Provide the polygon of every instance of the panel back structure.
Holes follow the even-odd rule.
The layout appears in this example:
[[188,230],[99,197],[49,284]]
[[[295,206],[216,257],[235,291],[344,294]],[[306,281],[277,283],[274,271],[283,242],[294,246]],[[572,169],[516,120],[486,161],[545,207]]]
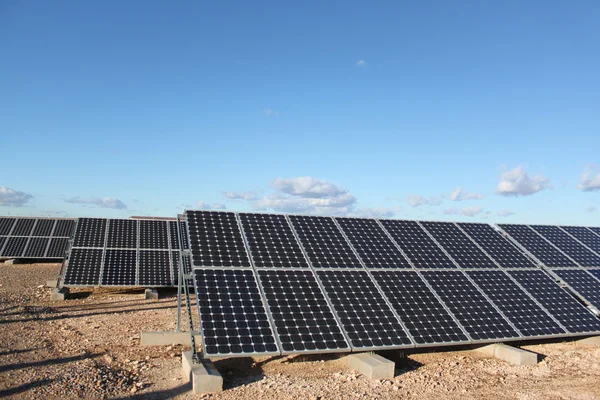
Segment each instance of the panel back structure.
[[75,219],[32,218],[26,217],[0,217],[0,258],[10,257],[28,259],[64,259],[69,239],[73,233],[73,229],[75,225]]

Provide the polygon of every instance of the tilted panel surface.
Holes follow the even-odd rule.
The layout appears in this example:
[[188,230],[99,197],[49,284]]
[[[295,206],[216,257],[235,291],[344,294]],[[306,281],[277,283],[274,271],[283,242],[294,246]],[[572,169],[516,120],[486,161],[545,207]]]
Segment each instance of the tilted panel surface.
[[103,272],[102,281],[102,286],[136,286],[137,250],[113,250],[109,249],[105,251]]
[[390,234],[394,240],[402,249],[407,256],[417,268],[456,268],[456,266],[443,251],[427,234],[415,221],[389,220],[380,220],[384,227]]
[[526,225],[501,224],[500,227],[504,230],[522,246],[548,267],[576,267],[577,265],[549,243],[545,240],[533,230]]
[[[171,258],[173,273],[173,281],[175,286],[178,285],[179,273],[179,265],[181,261],[181,255],[179,251],[171,251]],[[189,274],[191,271],[191,264],[189,256],[184,255],[183,258],[184,262],[183,266],[184,274]]]
[[23,254],[24,257],[36,257],[43,258],[46,252],[46,249],[50,238],[40,237],[31,237]]
[[190,248],[187,233],[187,223],[184,221],[180,221],[181,242],[184,250]]
[[36,220],[37,219],[31,218],[21,218],[17,220],[17,221],[10,236],[30,236],[33,230]]
[[516,338],[520,336],[505,319],[465,276],[462,271],[426,271],[421,273],[471,337],[475,341],[483,340]]
[[235,214],[230,212],[198,211],[187,211],[186,215],[190,240],[190,247],[192,255],[192,262],[195,267],[200,267],[204,266],[213,267],[249,267],[251,266],[239,226]]
[[26,246],[28,239],[27,237],[9,237],[7,240],[1,255],[0,256],[9,257],[18,257],[22,256]]
[[56,238],[52,237],[54,238],[50,238],[50,243],[47,251],[46,258],[64,258],[65,254],[67,250],[69,238]]
[[583,333],[600,332],[600,321],[580,303],[572,297],[555,282],[541,270],[533,270],[515,271],[517,270],[508,272],[543,306],[548,310],[553,317],[557,320],[571,333]]
[[532,268],[537,266],[526,256],[511,242],[488,224],[478,223],[457,223],[461,228],[503,268]]
[[309,266],[295,237],[284,215],[239,213],[240,217],[252,258],[256,267],[306,268],[310,267]]
[[411,341],[400,323],[373,282],[368,275],[367,271],[345,271],[321,270],[317,273],[346,333],[355,349],[361,349],[411,346]]
[[459,266],[463,268],[495,268],[497,267],[491,259],[487,256],[455,225],[449,222],[421,222],[423,226],[450,255]]
[[507,275],[502,271],[468,271],[467,273],[519,331],[524,336],[539,336],[565,334],[566,332],[534,301]]
[[75,221],[73,220],[62,220],[58,219],[56,223],[52,236],[55,237],[70,237],[73,232],[75,225]]
[[153,287],[158,286],[172,286],[171,270],[170,261],[170,256],[168,251],[158,250],[139,250],[138,274],[139,278],[138,283],[141,286],[149,286]]
[[598,235],[600,235],[600,227],[589,227],[589,229],[593,232]]
[[56,220],[52,219],[38,219],[34,229],[33,228],[32,236],[42,236],[49,237],[51,234]]
[[99,284],[101,261],[102,263],[103,249],[87,249],[73,248],[70,253],[64,281],[65,285],[72,285],[95,286]]
[[16,221],[16,218],[0,218],[0,235],[9,235]]
[[204,356],[215,356],[225,357],[257,354],[280,354],[262,301],[258,285],[252,270],[228,269],[224,270],[216,269],[194,269],[197,301],[200,317]]
[[171,249],[179,249],[180,247],[179,238],[177,228],[178,224],[177,221],[168,221],[169,234],[170,246]]
[[124,248],[133,249],[137,248],[137,220],[119,219],[111,219],[110,222],[106,245],[107,248]]
[[167,226],[167,221],[157,220],[139,220],[139,248],[148,249],[169,249]]
[[593,231],[585,227],[577,226],[561,226],[561,228],[570,234],[578,240],[596,253],[600,254],[600,236],[596,235]]
[[312,272],[296,270],[259,270],[258,273],[281,346],[282,353],[308,352],[349,351],[350,349],[338,324]]
[[106,219],[92,218],[80,218],[77,223],[77,227],[73,243],[73,247],[90,247],[103,248],[105,244],[105,236],[107,220]]
[[588,249],[559,228],[558,226],[534,225],[530,226],[553,244],[583,267],[600,267],[600,257]]
[[3,247],[5,243],[8,238],[7,236],[0,236],[0,255],[1,253],[2,247]]
[[353,218],[336,218],[336,220],[352,244],[361,259],[367,268],[411,268],[411,265],[381,227],[375,219]]
[[335,268],[361,268],[360,262],[355,255],[352,249],[338,228],[330,217],[296,216],[290,216],[290,219],[307,254],[313,266],[318,268],[322,267],[326,268],[330,267]]
[[594,278],[593,273],[591,276],[586,270],[578,270],[567,269],[563,270],[554,270],[552,271],[595,307],[600,310],[600,281]]
[[417,344],[435,344],[465,342],[469,340],[465,334],[422,279],[413,271],[373,271],[372,274]]

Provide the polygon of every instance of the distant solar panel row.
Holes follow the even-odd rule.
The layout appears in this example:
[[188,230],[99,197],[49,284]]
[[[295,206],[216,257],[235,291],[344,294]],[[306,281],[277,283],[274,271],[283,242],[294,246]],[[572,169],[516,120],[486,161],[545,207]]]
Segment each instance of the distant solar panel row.
[[73,231],[75,224],[75,220],[65,219],[32,218],[0,217],[0,257],[29,258],[50,258],[55,259],[64,258],[68,245],[69,239]]

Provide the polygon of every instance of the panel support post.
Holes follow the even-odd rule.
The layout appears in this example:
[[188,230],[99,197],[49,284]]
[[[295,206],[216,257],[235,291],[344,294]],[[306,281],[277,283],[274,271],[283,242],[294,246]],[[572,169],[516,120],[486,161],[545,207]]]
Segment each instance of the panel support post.
[[492,344],[475,349],[477,351],[482,353],[516,365],[536,365],[538,362],[538,354],[515,347],[510,346],[503,344]]
[[346,356],[346,364],[353,369],[371,379],[394,379],[395,363],[376,354],[364,353],[359,353]]
[[158,295],[158,290],[156,289],[148,288],[146,289],[145,290],[145,299],[148,300],[158,300],[159,296]]
[[65,287],[61,287],[63,288],[56,288],[52,289],[51,293],[51,297],[50,295],[52,301],[62,301],[66,299],[69,293],[69,288]]
[[215,367],[213,363],[208,360],[203,360],[195,364],[193,358],[193,352],[182,352],[182,365],[184,378],[192,383],[192,389],[193,393],[202,394],[219,392],[223,392],[223,379],[221,375]]

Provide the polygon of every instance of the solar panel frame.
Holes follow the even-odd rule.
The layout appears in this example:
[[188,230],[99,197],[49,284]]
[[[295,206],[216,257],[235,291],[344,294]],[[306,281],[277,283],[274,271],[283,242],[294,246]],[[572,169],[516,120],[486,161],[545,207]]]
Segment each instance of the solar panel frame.
[[73,236],[75,232],[76,220],[68,219],[57,219],[51,235],[51,237],[67,237],[69,238]]
[[28,236],[11,236],[8,237],[0,255],[2,257],[6,257],[23,258],[21,257],[25,250],[28,242]]
[[[69,238],[63,237],[50,237],[49,243],[46,252],[45,258],[60,258],[64,259],[68,250],[69,244]],[[61,255],[57,254],[60,252]]]
[[18,218],[15,224],[11,233],[11,236],[24,236],[28,237],[31,236],[35,228],[36,222],[37,224],[37,219],[33,218]]
[[23,257],[32,258],[44,258],[50,241],[49,237],[32,236],[28,240],[27,244],[22,254]]
[[[102,272],[100,276],[100,281],[99,286],[108,287],[125,287],[136,286],[138,277],[138,249],[113,249],[105,248],[103,254]],[[127,262],[133,259],[133,268],[130,267],[132,265]],[[128,276],[133,275],[131,280],[127,281]],[[111,273],[112,270],[116,270],[115,271]],[[109,261],[115,261],[112,263]]]
[[[172,287],[173,285],[172,267],[170,254],[170,250],[158,249],[138,249],[138,256],[137,260],[138,264],[137,273],[137,286],[146,287]],[[164,274],[161,276],[158,274],[160,273]]]
[[30,235],[33,237],[50,237],[53,231],[56,224],[57,219],[44,219],[38,218],[34,228]]
[[580,266],[585,268],[594,267],[600,267],[600,256],[579,241],[567,232],[563,230],[558,226],[554,225],[530,225],[531,228],[543,237],[555,247]]
[[[99,287],[101,272],[101,267],[104,261],[104,248],[72,248],[65,263],[65,273],[63,279],[64,286],[71,287]],[[73,263],[76,261],[80,261],[84,262],[89,260],[92,258],[91,263],[87,266],[93,267],[92,263],[99,266],[97,269],[87,268],[77,268],[74,273],[76,274],[72,283],[69,281],[71,272],[73,271]],[[86,253],[92,254],[91,256],[82,257]],[[79,260],[81,255],[82,260]]]

